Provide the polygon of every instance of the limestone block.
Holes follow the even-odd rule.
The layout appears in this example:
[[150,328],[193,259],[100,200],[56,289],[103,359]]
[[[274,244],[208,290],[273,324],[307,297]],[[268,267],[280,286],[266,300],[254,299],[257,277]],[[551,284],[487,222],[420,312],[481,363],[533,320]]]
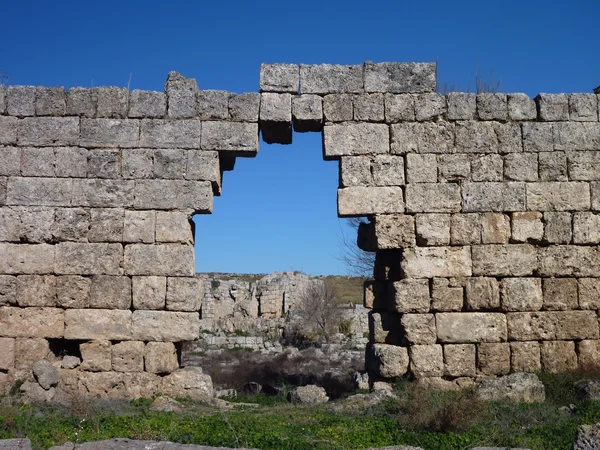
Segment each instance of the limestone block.
[[147,311],[143,310],[133,312],[132,320],[133,328],[133,339],[145,341],[174,342],[194,340],[198,338],[200,325],[198,312]]
[[198,117],[202,120],[229,120],[229,92],[222,90],[199,90],[196,97]]
[[371,159],[367,156],[348,156],[340,158],[340,181],[342,187],[357,186],[371,186],[373,183],[371,169]]
[[190,216],[188,212],[172,211],[156,211],[156,242],[193,244],[192,229],[190,223]]
[[143,277],[133,276],[132,281],[133,307],[137,310],[142,309],[160,310],[164,309],[166,300],[166,277],[150,276],[141,276]]
[[195,278],[169,277],[167,281],[166,309],[174,311],[199,311],[201,307],[202,297],[204,294],[204,287],[201,279]]
[[110,118],[126,118],[128,114],[129,104],[129,91],[127,88],[109,87],[96,87],[97,103],[97,117]]
[[36,307],[26,308],[19,308],[6,306],[0,308],[0,336],[26,338],[62,338],[64,333],[64,310],[57,308],[40,308]]
[[131,311],[127,310],[103,309],[69,309],[65,311],[65,338],[69,339],[98,340],[127,340],[132,338]]
[[134,197],[134,189],[135,183],[131,180],[86,179],[73,179],[73,185],[72,206],[103,207],[129,207],[133,205]]
[[471,313],[461,312],[441,312],[436,314],[436,321],[438,341],[444,343],[471,343],[494,342],[505,342],[507,339],[507,319],[505,315],[501,313],[481,313],[475,312]]
[[450,218],[450,243],[453,245],[462,245],[481,244],[481,222],[479,214],[473,213],[467,214],[452,214]]
[[373,343],[379,343],[397,345],[401,345],[403,340],[402,331],[400,327],[400,314],[393,312],[386,311],[374,312],[370,311],[369,314],[369,341]]
[[587,370],[594,370],[600,367],[600,340],[583,340],[576,343],[577,348],[578,362],[579,369]]
[[434,314],[403,314],[401,320],[401,324],[404,330],[406,339],[411,345],[420,344],[436,344],[437,337]]
[[455,152],[455,139],[454,132],[455,128],[453,123],[441,122],[434,122],[414,123],[406,122],[406,123],[391,124],[391,150],[392,154],[424,153],[443,154]]
[[173,372],[179,368],[179,364],[176,349],[174,344],[169,342],[148,342],[145,347],[144,360],[144,364],[146,372],[158,374],[168,374]]
[[83,118],[81,121],[81,138],[79,144],[84,147],[113,148],[127,148],[138,147],[140,134],[140,121],[136,119],[111,119],[107,118],[97,119],[87,119]]
[[213,400],[213,386],[211,378],[208,374],[203,374],[201,368],[197,367],[185,367],[174,372],[164,377],[158,379],[158,386],[157,391],[173,398],[180,397],[188,397],[200,402],[209,402]]
[[569,120],[568,94],[549,94],[541,93],[534,99],[537,105],[540,120],[545,121],[565,121]]
[[122,242],[123,238],[124,220],[124,210],[120,208],[113,208],[107,209],[101,208],[91,209],[88,237],[89,242]]
[[389,153],[389,130],[388,126],[384,124],[366,123],[346,123],[340,124],[324,125],[324,155],[325,159],[334,159],[340,156],[349,155],[347,156],[366,154],[380,154]]
[[471,177],[472,181],[481,182],[498,182],[503,181],[504,163],[502,156],[494,154],[488,154],[486,155],[472,155],[471,160]]
[[[54,220],[55,212],[54,208],[42,207],[24,207],[22,208],[13,208],[13,211],[18,213],[21,222],[17,229],[21,242],[39,243],[40,242],[51,242],[55,239],[52,233],[54,225]],[[9,227],[15,226],[14,225],[8,224]]]
[[11,116],[17,116],[22,117],[35,115],[35,100],[37,87],[32,86],[8,86],[6,90],[6,107],[7,113]]
[[196,95],[198,87],[195,79],[185,77],[176,72],[169,72],[165,87],[165,92],[167,97],[168,109],[168,116],[174,118],[183,118],[194,117],[196,114]]
[[575,180],[592,181],[600,179],[600,152],[590,151],[575,151],[573,152],[568,152],[567,156],[568,160],[568,173],[571,180]]
[[495,182],[463,182],[462,189],[463,212],[477,212],[496,211],[500,212],[525,210],[526,192],[525,183],[515,182],[507,182],[503,183]]
[[444,369],[442,345],[414,345],[409,347],[410,363],[410,370],[416,378],[429,377],[439,377],[443,375]]
[[67,115],[72,116],[93,117],[96,115],[97,103],[97,92],[95,88],[90,88],[73,87],[68,90],[67,99]]
[[526,276],[531,275],[538,267],[537,254],[535,246],[527,244],[511,244],[509,245],[481,245],[472,247],[473,275],[478,276]]
[[406,154],[406,165],[407,183],[436,183],[438,170],[436,154]]
[[445,96],[437,93],[424,93],[422,94],[415,95],[415,117],[417,121],[436,120],[442,118],[446,115],[447,109],[446,100]]
[[475,118],[476,108],[476,94],[455,92],[447,93],[446,100],[447,98],[448,111],[447,115],[449,120],[471,120]]
[[92,278],[89,300],[89,308],[126,310],[131,308],[132,300],[131,280],[129,277],[117,276],[97,275]]
[[578,296],[578,283],[576,279],[570,278],[543,278],[543,310],[570,310],[577,309],[579,305]]
[[512,121],[533,120],[537,120],[537,108],[534,100],[529,98],[526,94],[520,93],[515,93],[511,94],[508,94],[508,116]]
[[0,260],[0,274],[49,274],[54,272],[54,246],[46,244],[31,245],[0,243],[0,254],[4,256]]
[[416,237],[418,245],[423,246],[432,246],[449,245],[450,241],[450,214],[418,214],[415,216],[416,232]]
[[540,347],[539,343],[535,341],[529,342],[510,342],[511,368],[512,372],[525,372],[532,373],[541,371]]
[[69,275],[65,276],[56,277],[56,305],[63,308],[72,308],[81,309],[89,307],[89,300],[92,282],[90,278],[74,275]]
[[527,210],[542,211],[572,211],[585,210],[589,209],[591,204],[589,184],[584,182],[542,182],[538,183],[527,183]]
[[257,92],[249,92],[251,93],[231,94],[229,98],[229,114],[232,121],[253,122],[257,122],[259,117],[260,99],[260,94]]
[[505,121],[508,117],[508,108],[507,95],[499,93],[481,93],[476,95],[477,113],[480,120],[496,120]]
[[15,365],[15,339],[9,338],[0,338],[0,370],[7,371],[13,369]]
[[47,358],[50,352],[49,344],[46,339],[26,338],[22,339],[16,339],[14,348],[15,354],[15,369],[20,370],[30,370],[37,361]]
[[0,116],[0,144],[17,144],[17,131],[18,119],[14,117],[6,117]]
[[120,275],[122,270],[121,266],[123,262],[123,248],[121,244],[99,243],[86,243],[64,242],[54,246],[56,253],[56,259],[54,267],[55,273],[68,275],[72,274],[77,275]]
[[598,321],[596,317],[588,311],[542,311],[538,312],[516,312],[507,314],[508,330],[509,339],[520,341],[563,339],[569,340],[574,339],[595,339],[598,335]]
[[55,173],[56,177],[68,177],[85,178],[87,175],[87,167],[88,153],[87,149],[76,147],[55,147],[54,150],[55,155],[54,159]]
[[21,275],[17,277],[16,295],[17,302],[20,307],[52,307],[57,305],[56,284],[56,277],[52,275]]
[[466,284],[466,308],[471,311],[492,310],[497,310],[500,306],[500,296],[499,283],[495,278],[487,277],[475,277],[471,278],[468,278]]
[[598,121],[598,102],[596,94],[577,93],[579,94],[569,94],[569,119],[572,121],[576,121],[585,122],[589,121],[593,122]]
[[571,214],[564,212],[544,212],[544,223],[545,227],[544,234],[544,238],[547,242],[557,244],[567,244],[571,242],[572,236],[572,230],[571,226],[572,222]]
[[374,220],[375,226],[375,233],[376,245],[378,249],[395,249],[407,247],[411,247],[415,245],[415,233],[414,216],[400,214],[394,215],[385,215],[376,215]]
[[505,375],[509,373],[511,368],[511,364],[510,343],[482,343],[477,345],[477,365],[478,373],[485,376],[500,375]]
[[507,123],[492,122],[498,141],[498,152],[501,154],[507,154],[521,152],[523,151],[523,146],[522,131],[519,124],[507,122]]
[[456,135],[456,147],[458,152],[463,153],[476,153],[481,154],[498,153],[499,147],[498,137],[492,123],[472,121],[460,121],[456,123],[455,131]]
[[541,359],[542,370],[546,372],[555,373],[559,373],[577,369],[578,362],[575,350],[575,343],[571,341],[545,341],[540,343]]
[[123,241],[129,243],[153,243],[155,238],[156,218],[155,211],[136,211],[126,210],[124,214],[123,237]]
[[6,193],[7,195],[7,178],[5,177],[0,177],[0,206],[5,205],[7,200]]
[[124,378],[129,374],[109,371],[110,372],[83,372],[78,375],[77,383],[77,387],[79,395],[85,398],[124,398],[128,398],[128,388],[131,389],[133,380]]
[[200,147],[202,124],[199,120],[180,120],[142,119],[140,126],[140,138],[139,136],[140,147],[157,148],[178,148],[199,149]]
[[395,94],[385,93],[384,95],[385,123],[394,123],[408,121],[415,121],[415,105],[414,96],[409,94]]
[[353,96],[349,94],[328,94],[323,99],[323,111],[325,122],[343,122],[352,121],[354,116],[353,111]]
[[59,241],[75,241],[82,242],[86,241],[90,225],[90,216],[89,211],[82,208],[60,208],[55,210],[53,221],[50,222],[51,228],[50,233],[53,238]]
[[539,275],[544,276],[566,276],[589,277],[596,277],[600,276],[600,254],[597,247],[556,245],[551,246],[538,249],[539,269],[538,267]]
[[323,127],[323,104],[321,96],[310,94],[292,97],[292,117],[294,129],[297,132],[321,131]]
[[393,345],[383,344],[372,344],[367,347],[366,352],[366,365],[369,371],[378,375],[384,378],[395,378],[403,375],[407,372],[409,364],[409,358],[407,348]]
[[[557,151],[555,152],[543,152],[538,154],[539,164],[539,178],[544,181],[568,181],[567,157],[564,152]],[[570,177],[574,180],[578,179],[577,178]]]
[[553,124],[551,123],[526,122],[522,124],[523,142],[523,148],[525,152],[549,152],[554,150]]
[[56,174],[54,168],[55,166],[54,149],[50,147],[40,148],[23,148],[21,152],[21,173],[23,176],[42,177],[52,177]]
[[3,157],[0,161],[0,176],[16,176],[20,175],[21,157],[21,149],[17,147],[6,146],[8,147],[0,147],[0,155]]
[[438,178],[440,182],[453,181],[459,181],[464,179],[469,180],[471,177],[471,168],[469,155],[463,154],[452,154],[450,155],[440,155],[438,159]]
[[505,156],[504,161],[504,176],[507,180],[520,181],[536,181],[538,178],[538,153],[514,153]]
[[208,121],[210,122],[203,122],[202,130],[201,147],[204,150],[214,150],[229,151],[241,154],[252,155],[258,151],[258,126],[256,123],[236,122]]
[[579,212],[573,214],[573,243],[578,244],[596,244],[600,243],[600,216],[590,212]]
[[42,178],[32,178],[10,177],[6,189],[6,203],[10,205],[28,205],[51,206],[70,206],[71,202],[71,195],[72,183],[70,179]]
[[185,178],[186,172],[188,151],[180,149],[156,149],[153,156],[154,159],[153,166],[155,178],[168,179],[181,179]]
[[111,352],[111,360],[112,370],[116,372],[142,372],[144,369],[144,360],[145,346],[144,342],[136,341],[125,341],[112,345]]
[[400,156],[377,155],[373,158],[370,171],[372,172],[373,181],[376,186],[399,186],[405,184],[404,169],[404,158]]
[[136,179],[153,178],[154,172],[154,151],[150,149],[128,149],[122,152],[122,157],[121,161],[122,167],[122,174],[123,178],[132,179]]
[[415,184],[410,184],[406,186],[406,204],[408,212],[459,212],[461,209],[461,195],[459,185],[452,183],[419,183]]
[[299,66],[294,64],[268,64],[262,63],[260,69],[260,92],[279,92],[298,93],[299,87],[299,79],[300,75],[299,70]]
[[134,207],[137,209],[182,209],[191,210],[208,213],[212,211],[213,201],[212,184],[207,181],[169,180],[135,180],[135,188]]
[[596,278],[578,278],[579,304],[579,308],[587,310],[595,310],[600,309],[600,280]]
[[79,367],[81,370],[93,372],[108,372],[112,370],[112,346],[109,340],[93,340],[92,341],[81,343],[79,347],[82,357],[82,362]]
[[404,212],[404,206],[402,190],[400,187],[372,187],[354,186],[341,189],[338,189],[338,214],[340,217],[361,216],[372,214],[387,214],[400,213]]
[[544,233],[544,225],[542,221],[542,213],[536,212],[516,212],[512,214],[512,240],[515,242],[519,242],[538,241],[542,240]]
[[290,144],[292,141],[292,131],[291,124],[292,120],[291,105],[291,94],[285,93],[280,94],[267,92],[261,94],[260,110],[259,115],[259,122],[262,133],[263,140],[268,143]]
[[365,63],[364,68],[364,86],[366,92],[414,93],[429,92],[435,92],[436,88],[436,63],[405,63],[383,62],[378,64],[370,63]]
[[163,118],[166,114],[166,96],[163,92],[159,92],[144,90],[133,90],[130,95],[129,113],[127,117],[134,118]]
[[405,280],[396,281],[392,284],[391,295],[393,299],[393,304],[396,312],[403,313],[424,313],[429,312],[430,306],[430,297],[429,284],[428,280],[403,279]]
[[416,248],[406,249],[403,254],[401,266],[406,277],[419,278],[450,277],[472,276],[472,264],[470,247],[418,247]]
[[6,87],[2,85],[1,87],[0,85],[0,115],[4,115],[6,112]]
[[0,208],[0,241],[7,241],[5,242],[14,241],[19,242],[21,238],[22,234],[21,211],[16,208],[8,208]]
[[476,373],[476,346],[472,344],[447,344],[443,346],[444,364],[444,375],[452,377],[474,377]]
[[462,286],[456,286],[450,283],[449,279],[443,278],[434,278],[431,286],[432,290],[431,310],[436,311],[458,311],[462,310],[464,298],[464,291]]
[[555,123],[553,127],[554,150],[588,150],[597,151],[600,147],[600,123],[596,122],[565,122],[561,123]]
[[147,245],[143,244],[130,244],[125,247],[124,256],[124,270],[126,274],[131,275],[182,276],[193,276],[195,268],[194,263],[194,254],[192,246],[188,246],[173,244]]
[[16,277],[12,276],[4,275],[0,275],[0,306],[11,305],[17,305],[17,281]]
[[507,215],[499,213],[485,213],[481,215],[481,243],[486,244],[507,244],[511,236],[510,218]]
[[189,180],[200,180],[211,181],[214,192],[216,196],[220,193],[221,177],[221,163],[219,157],[219,152],[215,151],[203,151],[187,150],[187,165],[185,173],[185,178]]
[[541,279],[537,278],[505,278],[500,281],[501,306],[503,311],[537,311],[541,309],[543,304],[543,297],[542,292]]

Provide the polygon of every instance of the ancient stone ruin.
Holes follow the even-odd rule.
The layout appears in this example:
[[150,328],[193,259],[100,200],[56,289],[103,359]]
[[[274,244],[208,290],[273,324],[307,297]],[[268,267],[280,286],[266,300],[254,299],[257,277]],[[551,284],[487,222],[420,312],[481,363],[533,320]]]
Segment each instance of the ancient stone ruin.
[[[181,343],[199,338],[204,283],[194,275],[192,213],[212,213],[213,195],[220,195],[222,172],[233,169],[236,158],[257,154],[259,130],[265,143],[291,143],[293,130],[323,132],[324,159],[340,160],[339,216],[369,216],[358,237],[363,248],[378,252],[373,282],[366,287],[365,302],[372,309],[367,364],[374,377],[385,379],[411,372],[417,377],[449,382],[516,371],[556,371],[600,363],[600,338],[597,312],[600,306],[600,197],[600,127],[596,94],[542,94],[533,100],[522,94],[436,94],[435,64],[367,63],[361,66],[313,65],[262,65],[259,93],[238,94],[198,89],[195,81],[171,72],[163,93],[110,87],[69,89],[21,86],[0,87],[0,380],[5,387],[20,379],[30,379],[33,363],[52,354],[63,357],[59,387],[85,395],[148,396],[158,392],[204,399],[210,395],[211,382],[196,369],[178,367]],[[43,388],[50,399],[55,383]]]

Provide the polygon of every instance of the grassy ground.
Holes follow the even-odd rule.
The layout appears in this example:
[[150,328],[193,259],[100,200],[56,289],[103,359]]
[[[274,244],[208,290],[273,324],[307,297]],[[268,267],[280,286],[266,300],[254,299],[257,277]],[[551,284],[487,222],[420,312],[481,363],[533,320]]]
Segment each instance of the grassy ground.
[[289,449],[358,449],[400,444],[419,446],[429,450],[462,450],[478,446],[518,447],[534,450],[570,450],[579,425],[600,422],[600,402],[577,401],[571,383],[577,376],[567,375],[544,376],[549,398],[544,404],[516,405],[497,403],[482,403],[463,393],[436,393],[420,391],[411,385],[399,384],[398,398],[353,414],[335,412],[332,404],[316,406],[293,405],[281,400],[263,396],[241,397],[236,400],[258,404],[253,409],[241,404],[229,411],[218,410],[214,407],[183,400],[186,408],[182,413],[154,412],[150,410],[151,399],[143,399],[128,403],[95,404],[91,402],[76,402],[73,408],[44,405],[23,405],[4,399],[0,406],[0,438],[29,437],[37,450],[68,441],[81,442],[120,437],[136,439],[169,440],[176,442],[221,446],[284,450]]

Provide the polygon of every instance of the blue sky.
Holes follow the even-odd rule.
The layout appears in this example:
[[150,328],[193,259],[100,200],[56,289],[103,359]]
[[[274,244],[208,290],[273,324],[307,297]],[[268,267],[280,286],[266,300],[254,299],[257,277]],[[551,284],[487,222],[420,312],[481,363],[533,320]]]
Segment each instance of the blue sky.
[[[200,88],[238,92],[257,91],[261,62],[360,64],[365,61],[438,61],[438,83],[473,90],[477,72],[488,78],[491,70],[506,92],[524,92],[534,97],[538,92],[589,92],[600,83],[600,4],[599,0],[478,2],[472,1],[404,1],[306,0],[294,3],[283,0],[160,1],[104,0],[100,2],[74,1],[8,0],[0,7],[4,40],[0,50],[0,69],[9,76],[9,84],[84,86],[117,85],[140,89],[162,90],[167,73],[173,69],[197,80]],[[340,234],[348,229],[336,215],[337,162],[322,162],[319,134],[295,134],[292,146],[261,145],[257,159],[238,159],[235,170],[224,175],[223,197],[216,198],[213,216],[197,217],[197,271],[265,272],[297,269],[312,274],[346,274],[347,267],[340,260]]]

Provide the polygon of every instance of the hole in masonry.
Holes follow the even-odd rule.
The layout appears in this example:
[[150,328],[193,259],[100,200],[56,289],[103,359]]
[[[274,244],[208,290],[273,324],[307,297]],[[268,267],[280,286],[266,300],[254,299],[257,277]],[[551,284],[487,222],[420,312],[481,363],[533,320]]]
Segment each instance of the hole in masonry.
[[75,356],[81,358],[81,354],[80,350],[79,345],[85,341],[78,340],[58,339],[48,339],[50,351],[57,357],[71,356]]

